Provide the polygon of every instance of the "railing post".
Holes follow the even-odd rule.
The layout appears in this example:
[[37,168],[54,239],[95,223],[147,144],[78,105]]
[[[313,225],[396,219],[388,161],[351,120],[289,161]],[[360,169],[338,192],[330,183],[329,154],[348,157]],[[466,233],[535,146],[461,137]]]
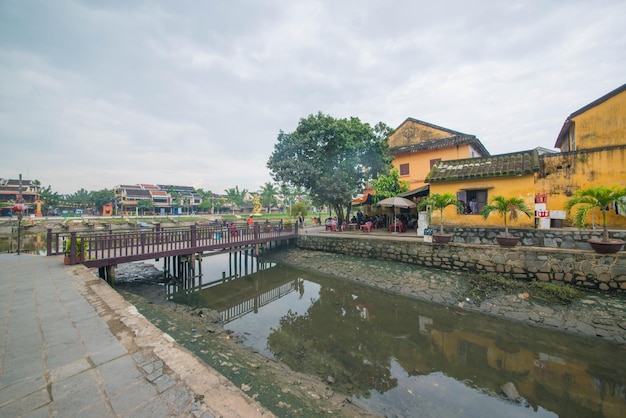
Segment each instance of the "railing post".
[[76,232],[71,232],[70,235],[70,255],[69,253],[70,261],[70,265],[75,265],[76,263]]
[[157,223],[156,226],[156,244],[157,246],[161,244],[161,227],[160,223]]
[[53,252],[52,251],[52,229],[48,228],[47,231],[47,239],[46,243],[47,247],[47,256],[51,256]]
[[140,235],[141,247],[141,254],[145,254],[146,237],[146,233],[145,230],[142,230]]
[[190,226],[191,233],[190,236],[190,244],[191,244],[190,248],[195,248],[196,246],[197,231],[196,230],[196,224],[194,224]]

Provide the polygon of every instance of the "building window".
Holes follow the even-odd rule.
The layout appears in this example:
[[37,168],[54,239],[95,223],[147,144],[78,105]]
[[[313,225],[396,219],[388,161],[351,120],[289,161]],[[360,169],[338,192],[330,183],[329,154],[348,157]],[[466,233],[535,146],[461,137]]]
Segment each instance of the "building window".
[[402,176],[408,176],[409,174],[409,164],[407,163],[405,164],[400,164],[399,169],[401,177]]
[[438,159],[431,159],[430,162],[430,167],[432,170],[432,167],[436,164],[441,161],[441,158],[436,158]]
[[484,190],[470,190],[459,192],[457,194],[457,198],[462,204],[464,208],[464,214],[473,215],[480,214],[481,209],[487,204],[488,197],[488,193],[486,189]]

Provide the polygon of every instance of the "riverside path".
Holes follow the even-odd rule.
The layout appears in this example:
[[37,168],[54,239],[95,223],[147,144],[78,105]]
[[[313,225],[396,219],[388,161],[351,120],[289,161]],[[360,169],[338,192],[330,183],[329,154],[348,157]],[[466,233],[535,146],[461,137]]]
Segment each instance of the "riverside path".
[[155,327],[106,283],[81,266],[64,266],[58,257],[45,257],[30,255],[1,254],[0,259],[0,417],[92,416],[97,417],[261,417],[273,417],[272,413],[266,410],[219,374]]

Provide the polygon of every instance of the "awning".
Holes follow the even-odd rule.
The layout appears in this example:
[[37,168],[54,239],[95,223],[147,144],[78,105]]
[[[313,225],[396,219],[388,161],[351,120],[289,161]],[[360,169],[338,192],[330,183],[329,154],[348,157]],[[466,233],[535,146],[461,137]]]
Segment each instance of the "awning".
[[427,184],[406,192],[398,194],[398,196],[408,198],[413,197],[417,197],[426,196],[430,193],[429,192],[430,185]]

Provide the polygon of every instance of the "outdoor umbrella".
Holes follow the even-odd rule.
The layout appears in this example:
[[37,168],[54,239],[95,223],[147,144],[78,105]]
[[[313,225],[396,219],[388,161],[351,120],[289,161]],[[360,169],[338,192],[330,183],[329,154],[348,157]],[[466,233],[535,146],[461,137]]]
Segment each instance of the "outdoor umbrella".
[[[387,198],[380,201],[378,203],[379,206],[388,207],[394,207],[394,216],[395,214],[395,208],[409,208],[416,207],[416,203],[412,201],[402,197],[398,196]],[[396,224],[394,219],[394,232],[397,232]]]

